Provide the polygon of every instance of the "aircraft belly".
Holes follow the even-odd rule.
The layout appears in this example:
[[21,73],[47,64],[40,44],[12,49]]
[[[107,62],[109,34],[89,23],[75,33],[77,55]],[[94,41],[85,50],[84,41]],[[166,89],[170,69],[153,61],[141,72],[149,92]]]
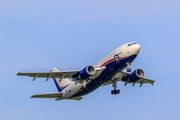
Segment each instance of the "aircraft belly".
[[61,98],[65,99],[69,99],[70,98],[78,92],[79,92],[80,89],[82,89],[83,85],[79,83],[75,84],[75,83],[74,81],[71,85],[70,83],[70,86],[63,90],[63,97]]
[[81,96],[88,94],[92,92],[101,86],[106,82],[112,78],[117,72],[121,71],[126,68],[127,65],[125,64],[128,62],[132,62],[136,57],[136,55],[133,55],[129,57],[121,60],[118,62],[112,61],[114,62],[108,63],[106,66],[105,64],[106,68],[103,72],[102,72],[100,76],[99,76],[91,82],[90,83],[86,85],[86,89],[89,91],[84,91],[86,92],[82,91],[80,92],[75,95],[74,96],[74,97]]

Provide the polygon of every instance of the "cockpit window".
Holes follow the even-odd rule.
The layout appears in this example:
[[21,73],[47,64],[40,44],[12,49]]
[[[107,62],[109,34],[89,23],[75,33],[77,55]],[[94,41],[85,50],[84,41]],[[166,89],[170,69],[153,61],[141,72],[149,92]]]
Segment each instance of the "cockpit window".
[[128,44],[128,46],[131,46],[131,44]]
[[131,43],[127,45],[130,46],[134,44],[137,44],[135,43]]

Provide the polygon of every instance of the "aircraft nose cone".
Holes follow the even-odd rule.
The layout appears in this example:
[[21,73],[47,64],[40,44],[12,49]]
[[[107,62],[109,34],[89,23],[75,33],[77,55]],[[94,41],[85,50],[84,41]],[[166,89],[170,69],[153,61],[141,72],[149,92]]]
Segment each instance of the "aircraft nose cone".
[[137,54],[139,54],[140,49],[140,45],[138,44],[135,45],[136,53]]

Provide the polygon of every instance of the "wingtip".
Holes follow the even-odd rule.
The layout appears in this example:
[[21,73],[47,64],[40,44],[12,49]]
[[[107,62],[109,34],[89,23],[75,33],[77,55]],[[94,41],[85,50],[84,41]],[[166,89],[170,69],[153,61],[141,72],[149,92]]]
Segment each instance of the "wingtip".
[[29,97],[32,98],[33,98],[33,96]]
[[14,77],[16,77],[18,73],[13,74],[16,76]]
[[153,85],[155,81],[154,81],[150,84],[152,84],[152,87]]

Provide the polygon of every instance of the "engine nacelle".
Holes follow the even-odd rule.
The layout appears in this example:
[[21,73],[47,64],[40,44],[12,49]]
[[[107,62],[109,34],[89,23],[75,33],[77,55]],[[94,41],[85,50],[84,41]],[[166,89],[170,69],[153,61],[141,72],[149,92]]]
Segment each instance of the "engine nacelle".
[[144,71],[141,69],[137,69],[134,71],[130,74],[129,73],[128,79],[131,80],[129,81],[134,83],[144,77]]
[[91,76],[95,74],[96,71],[94,67],[90,65],[90,66],[85,67],[84,69],[79,72],[74,76],[72,77],[74,77],[81,80],[85,80]]

